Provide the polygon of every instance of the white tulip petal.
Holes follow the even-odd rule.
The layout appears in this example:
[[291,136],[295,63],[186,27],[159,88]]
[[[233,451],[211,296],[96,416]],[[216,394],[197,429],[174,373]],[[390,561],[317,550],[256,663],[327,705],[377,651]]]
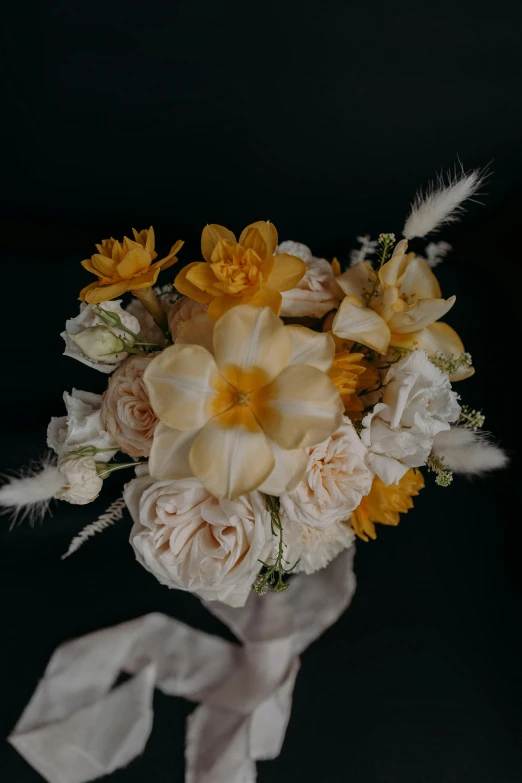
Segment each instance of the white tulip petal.
[[[223,376],[244,392],[268,383],[277,376],[286,365],[291,355],[291,342],[281,319],[268,307],[256,307],[249,305],[237,305],[221,316],[214,327],[214,344],[216,361]],[[243,377],[238,380],[238,370]]]
[[214,359],[208,351],[198,345],[174,345],[167,348],[150,362],[144,374],[144,379],[153,410],[161,421],[174,429],[188,430],[202,427],[213,414],[220,412],[214,409],[212,403],[216,401],[217,395],[216,385],[219,381],[219,374]]
[[159,421],[155,431],[149,461],[149,473],[156,479],[184,479],[194,476],[189,463],[189,456],[190,450],[200,430],[198,429],[183,431],[174,429]]
[[279,496],[294,489],[299,483],[305,473],[308,462],[308,449],[304,449],[287,450],[280,448],[275,441],[270,441],[270,446],[275,459],[275,466],[271,473],[259,488],[260,491],[270,495]]
[[316,332],[306,327],[295,325],[286,326],[286,332],[290,336],[292,351],[288,365],[298,365],[302,364],[311,366],[326,372],[330,369],[335,355],[335,344],[333,339],[329,334]]
[[200,432],[194,443],[190,452],[190,464],[195,475],[210,493],[218,497],[232,499],[253,491],[263,483],[273,470],[275,460],[268,441],[252,413],[246,405],[238,405],[219,416],[214,417]]

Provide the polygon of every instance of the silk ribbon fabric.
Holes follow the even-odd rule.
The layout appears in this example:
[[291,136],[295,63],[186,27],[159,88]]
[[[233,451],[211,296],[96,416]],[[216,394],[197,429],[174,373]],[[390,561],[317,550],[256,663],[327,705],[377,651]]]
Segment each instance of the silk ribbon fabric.
[[[337,620],[349,604],[355,589],[352,548],[339,555],[327,568],[312,575],[294,577],[289,591],[260,597],[252,593],[244,608],[237,609],[215,602],[204,605],[240,639],[241,646],[207,634],[157,612],[62,644],[53,654],[42,679],[8,741],[50,783],[86,783],[126,765],[144,750],[153,723],[152,701],[154,689],[200,703],[188,720],[186,736],[186,783],[255,783],[256,761],[276,758],[280,752],[290,715],[294,684],[303,650]],[[112,688],[121,671],[133,676],[123,684]]]

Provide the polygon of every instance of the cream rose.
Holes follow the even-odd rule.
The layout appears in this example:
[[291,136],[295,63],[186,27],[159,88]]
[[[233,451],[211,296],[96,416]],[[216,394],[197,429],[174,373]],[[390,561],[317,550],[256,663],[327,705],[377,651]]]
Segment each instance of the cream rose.
[[129,537],[138,561],[165,586],[195,593],[205,600],[218,600],[235,607],[244,606],[261,566],[261,561],[269,557],[273,544],[270,516],[266,509],[263,495],[257,491],[231,501],[215,498],[208,493],[197,479],[155,481],[148,475],[133,480],[125,488],[124,498],[135,523]]
[[360,504],[362,497],[369,493],[374,475],[367,465],[368,455],[349,418],[345,416],[342,424],[331,437],[309,450],[308,464],[303,479],[293,491],[281,495],[280,500],[282,510],[289,519],[314,528],[323,529],[348,518],[353,510]]
[[72,504],[82,505],[87,504],[95,500],[102,488],[103,481],[98,474],[95,460],[91,458],[70,456],[63,459],[59,462],[58,467],[61,473],[64,477],[64,486],[59,492],[55,494],[55,498],[66,501]]
[[416,350],[390,368],[385,379],[385,387],[381,402],[363,419],[362,442],[368,449],[370,466],[385,484],[398,483],[408,469],[424,465],[431,451],[435,435],[450,428],[450,423],[457,420],[460,413],[457,394],[453,392],[448,377],[430,362],[425,350]]
[[208,309],[208,305],[197,302],[184,296],[173,305],[169,313],[169,327],[173,341],[176,342],[179,336],[180,331],[184,324],[192,320],[198,313],[205,313]]
[[319,318],[338,306],[342,293],[336,294],[335,279],[331,264],[324,259],[314,257],[307,246],[293,241],[286,241],[277,246],[276,253],[286,253],[301,258],[307,264],[307,271],[296,287],[282,294],[283,298],[281,312],[281,317],[302,317],[307,316]]
[[118,449],[118,445],[106,430],[102,420],[101,412],[102,396],[81,390],[73,389],[71,394],[63,393],[67,414],[63,417],[52,417],[47,432],[47,445],[51,448],[61,457],[91,446],[96,452],[96,460],[102,462],[108,462]]
[[133,356],[126,360],[110,379],[109,386],[103,397],[102,416],[106,427],[122,451],[133,457],[148,456],[150,452],[153,437],[157,422],[157,418],[153,412],[143,380],[143,374],[152,358],[147,357]]
[[297,563],[293,573],[301,573],[311,574],[325,567],[342,551],[352,546],[356,535],[346,522],[337,522],[324,529],[319,529],[282,517],[283,534],[285,545],[284,556],[290,567]]

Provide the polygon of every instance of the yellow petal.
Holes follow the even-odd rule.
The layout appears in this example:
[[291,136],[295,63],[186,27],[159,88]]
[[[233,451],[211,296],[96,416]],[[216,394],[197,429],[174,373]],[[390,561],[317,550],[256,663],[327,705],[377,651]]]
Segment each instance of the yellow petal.
[[117,283],[108,285],[99,285],[96,283],[83,289],[80,295],[82,299],[90,304],[96,304],[116,298],[129,289],[129,286],[132,281],[123,280]]
[[169,426],[184,431],[202,427],[212,416],[221,411],[215,409],[218,399],[219,374],[214,360],[210,353],[200,346],[176,344],[167,348],[150,362],[144,374],[144,379],[153,409],[159,419]]
[[441,290],[437,279],[426,261],[415,256],[408,264],[405,269],[400,281],[400,293],[415,297],[417,299],[437,299],[441,298]]
[[238,389],[245,393],[268,383],[274,379],[288,363],[292,350],[290,336],[282,322],[269,307],[261,308],[249,305],[240,305],[231,309],[218,320],[214,328],[214,351],[217,365],[221,374]]
[[260,291],[256,292],[253,296],[248,299],[248,304],[258,307],[270,307],[273,312],[277,315],[279,315],[282,304],[282,297],[280,293],[269,288],[262,288]]
[[[427,350],[429,355],[440,353],[449,358],[460,356],[465,350],[462,341],[454,329],[447,324],[439,321],[417,332],[406,334],[392,334],[390,345],[394,347],[402,347],[414,350],[418,348]],[[453,382],[465,379],[472,376],[475,371],[473,367],[462,367],[449,379]]]
[[275,459],[275,465],[272,471],[268,477],[259,488],[260,491],[268,494],[279,496],[286,492],[290,492],[295,488],[302,478],[306,470],[308,462],[308,450],[304,449],[286,450],[279,447],[274,441],[270,441],[270,446]]
[[331,262],[332,270],[334,277],[337,277],[341,275],[341,266],[339,260],[335,257],[334,257]]
[[194,476],[189,461],[190,450],[200,430],[198,429],[183,431],[172,429],[162,422],[158,422],[155,431],[149,459],[149,473],[156,479],[182,479]]
[[187,275],[195,266],[206,266],[205,262],[193,262],[184,267],[178,274],[175,279],[174,284],[179,293],[201,303],[208,303],[212,301],[212,295],[201,290],[187,280]]
[[284,292],[296,287],[305,274],[307,269],[306,263],[298,257],[287,254],[279,254],[274,257],[274,264],[266,282],[267,287],[280,292]]
[[382,354],[387,353],[390,337],[390,330],[384,320],[370,308],[366,308],[353,296],[347,296],[342,302],[332,324],[332,332],[338,337],[361,343]]
[[137,290],[151,287],[156,283],[160,269],[156,268],[157,269],[150,269],[139,275],[127,281],[128,289],[133,290]]
[[305,364],[326,372],[330,369],[335,355],[335,344],[333,339],[329,334],[316,332],[306,327],[295,325],[286,326],[286,331],[291,340],[292,352],[288,364],[292,365]]
[[342,421],[344,409],[339,393],[326,374],[314,367],[303,365],[295,365],[286,368],[271,384],[252,393],[249,398],[251,408],[266,434],[280,446],[285,449],[299,449],[319,443],[332,434]]
[[410,259],[408,255],[404,253],[395,253],[389,261],[382,266],[378,273],[380,281],[383,285],[398,286],[398,281],[405,269]]
[[194,443],[190,452],[190,464],[194,474],[210,493],[216,496],[232,499],[254,490],[263,483],[273,469],[275,462],[269,443],[248,407],[244,405],[239,405],[210,420],[199,434]]
[[82,266],[90,272],[100,277],[113,277],[116,271],[117,266],[117,262],[100,254],[94,254],[91,259],[87,259],[81,262]]
[[265,241],[259,230],[255,227],[250,227],[241,234],[240,243],[245,250],[253,250],[261,259],[268,255],[267,246]]
[[151,257],[149,253],[141,247],[137,247],[127,253],[122,261],[117,265],[117,272],[122,278],[127,279],[138,274],[148,269],[151,263]]
[[251,229],[256,229],[261,236],[266,246],[268,255],[273,255],[278,243],[278,235],[275,227],[270,221],[258,221],[246,227],[241,234],[238,242],[245,247],[249,247],[245,243],[246,238]]
[[245,302],[245,298],[239,296],[235,296],[224,294],[221,296],[217,296],[211,300],[208,310],[208,314],[211,320],[215,322],[225,313],[231,309]]
[[336,278],[336,282],[342,290],[346,296],[355,296],[362,300],[365,291],[371,291],[375,275],[369,262],[359,262],[341,274]]
[[446,300],[442,299],[421,299],[411,308],[404,312],[395,312],[387,322],[391,331],[395,333],[409,333],[418,331],[438,320],[446,314],[451,308],[456,300],[455,295]]
[[186,280],[200,290],[208,293],[214,296],[218,295],[222,292],[215,286],[217,280],[212,268],[211,264],[205,263],[198,263],[194,264],[191,264],[186,276]]
[[236,243],[235,235],[229,230],[223,226],[216,224],[209,224],[203,229],[201,243],[202,255],[206,261],[210,262],[213,250],[220,239],[225,239],[230,241]]
[[183,323],[178,332],[176,339],[176,344],[188,344],[199,345],[207,350],[213,355],[214,351],[213,338],[214,324],[206,313],[198,313],[189,320]]

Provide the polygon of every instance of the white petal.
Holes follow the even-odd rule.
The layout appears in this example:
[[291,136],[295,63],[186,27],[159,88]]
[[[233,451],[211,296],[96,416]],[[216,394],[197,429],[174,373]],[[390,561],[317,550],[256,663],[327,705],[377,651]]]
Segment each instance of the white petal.
[[332,332],[338,337],[355,341],[363,344],[382,354],[386,353],[388,348],[391,334],[388,326],[381,316],[370,308],[364,307],[352,296],[347,296],[342,302],[332,324]]
[[270,495],[278,496],[291,491],[296,487],[305,473],[308,462],[308,449],[304,449],[286,450],[279,447],[274,441],[270,441],[270,445],[275,459],[275,466],[271,473],[259,488],[260,491]]
[[372,269],[371,265],[367,262],[359,262],[337,277],[336,282],[340,287],[345,295],[352,296],[362,299],[364,294],[364,290],[371,290],[375,276],[375,272]]
[[332,364],[335,354],[335,344],[333,339],[329,334],[316,332],[306,327],[296,325],[286,326],[287,333],[290,337],[292,349],[291,357],[287,365],[297,365],[302,364],[312,366],[325,372],[329,370]]
[[189,463],[189,456],[190,450],[200,430],[196,429],[184,431],[174,429],[159,421],[156,427],[149,460],[149,472],[155,479],[182,479],[192,477],[193,473]]

